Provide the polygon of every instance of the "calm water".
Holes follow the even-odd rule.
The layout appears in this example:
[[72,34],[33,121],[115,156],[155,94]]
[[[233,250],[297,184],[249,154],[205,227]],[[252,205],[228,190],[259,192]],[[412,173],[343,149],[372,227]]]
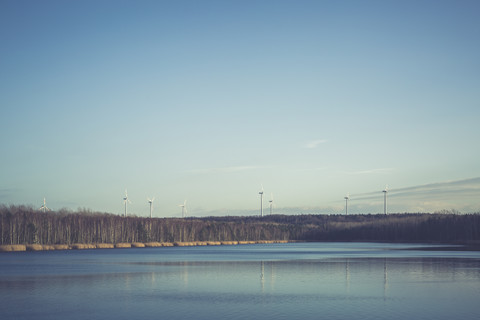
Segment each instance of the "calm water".
[[297,243],[290,244],[157,248],[11,253],[0,254],[0,319],[7,319],[270,319],[480,319],[480,252],[411,250],[419,245],[355,243]]

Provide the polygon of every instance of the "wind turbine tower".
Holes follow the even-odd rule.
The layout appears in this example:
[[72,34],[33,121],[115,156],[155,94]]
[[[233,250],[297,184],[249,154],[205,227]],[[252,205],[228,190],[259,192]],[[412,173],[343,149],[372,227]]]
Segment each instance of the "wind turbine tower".
[[348,195],[344,197],[345,201],[345,214],[348,215],[348,205],[349,195],[347,194]]
[[125,209],[124,217],[127,217],[127,203],[131,203],[131,202],[128,198],[127,190],[125,190],[125,196],[123,197]]
[[147,200],[150,205],[150,218],[152,218],[152,214],[153,202],[155,198],[154,197],[151,199],[147,198]]
[[260,192],[259,191],[260,197],[260,201],[261,199],[260,204],[261,204],[260,207],[260,216],[263,217],[263,197],[264,191],[263,186],[262,184],[262,188]]
[[270,211],[270,215],[274,214],[273,213],[273,207],[274,203],[273,196],[273,192],[271,195],[271,200],[269,200]]
[[387,213],[387,198],[388,188],[388,184],[383,191],[384,195],[384,215],[388,214]]
[[181,207],[182,207],[182,218],[185,218],[185,214],[187,213],[186,203],[186,199],[184,202],[184,204],[178,206]]
[[50,210],[46,205],[46,201],[45,196],[43,200],[43,205],[38,209],[41,210],[45,213],[46,211],[50,211]]

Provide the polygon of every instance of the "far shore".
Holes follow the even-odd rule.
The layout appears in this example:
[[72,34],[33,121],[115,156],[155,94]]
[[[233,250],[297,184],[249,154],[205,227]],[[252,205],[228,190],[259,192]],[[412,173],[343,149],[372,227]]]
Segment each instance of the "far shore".
[[204,241],[182,242],[148,242],[144,243],[140,242],[134,242],[130,243],[126,242],[113,244],[111,243],[101,243],[91,244],[77,243],[68,245],[66,244],[44,245],[40,244],[30,244],[0,245],[0,252],[11,252],[34,251],[70,250],[99,249],[127,248],[172,247],[176,246],[180,247],[197,246],[207,246],[230,245],[264,244],[283,243],[293,242],[292,241],[282,240],[260,240],[258,241]]

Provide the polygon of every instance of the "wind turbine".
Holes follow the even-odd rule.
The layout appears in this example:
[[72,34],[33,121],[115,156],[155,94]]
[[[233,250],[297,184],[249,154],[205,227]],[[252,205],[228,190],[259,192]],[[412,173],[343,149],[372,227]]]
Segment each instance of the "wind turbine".
[[45,196],[43,200],[43,205],[38,209],[41,210],[45,213],[46,211],[50,211],[50,210],[46,205],[46,201]]
[[388,186],[387,184],[385,188],[382,192],[384,193],[384,213],[386,216],[387,212],[387,196],[388,190]]
[[183,205],[179,205],[179,207],[182,207],[182,218],[184,218],[186,213],[187,213],[186,202],[186,200],[185,200]]
[[153,202],[155,198],[154,197],[151,199],[147,198],[147,200],[150,205],[150,218],[152,218],[152,208]]
[[274,214],[273,213],[274,200],[273,199],[273,193],[271,193],[271,200],[269,200],[270,211],[270,215]]
[[127,188],[125,191],[125,196],[123,197],[125,208],[124,218],[125,217],[127,217],[127,203],[131,203],[132,202],[128,199]]
[[260,211],[260,216],[263,217],[263,196],[264,192],[263,185],[261,185],[262,188],[260,192],[259,191],[260,197],[260,201],[261,199],[260,204],[261,202]]
[[346,194],[348,195],[344,197],[345,201],[345,214],[348,215],[348,206],[349,194]]

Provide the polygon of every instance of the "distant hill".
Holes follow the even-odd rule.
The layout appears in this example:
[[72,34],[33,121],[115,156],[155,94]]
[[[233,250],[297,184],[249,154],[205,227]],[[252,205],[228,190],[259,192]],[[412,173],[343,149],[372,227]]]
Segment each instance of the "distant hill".
[[237,217],[171,218],[162,218],[124,217],[106,213],[93,212],[86,210],[75,212],[62,211],[56,212],[41,212],[25,206],[0,206],[0,245],[17,244],[40,244],[44,245],[86,243],[161,242],[224,241],[292,240],[305,241],[370,241],[405,242],[471,243],[480,241],[480,213],[470,214],[447,213],[435,214],[341,215],[274,215],[262,217]]

